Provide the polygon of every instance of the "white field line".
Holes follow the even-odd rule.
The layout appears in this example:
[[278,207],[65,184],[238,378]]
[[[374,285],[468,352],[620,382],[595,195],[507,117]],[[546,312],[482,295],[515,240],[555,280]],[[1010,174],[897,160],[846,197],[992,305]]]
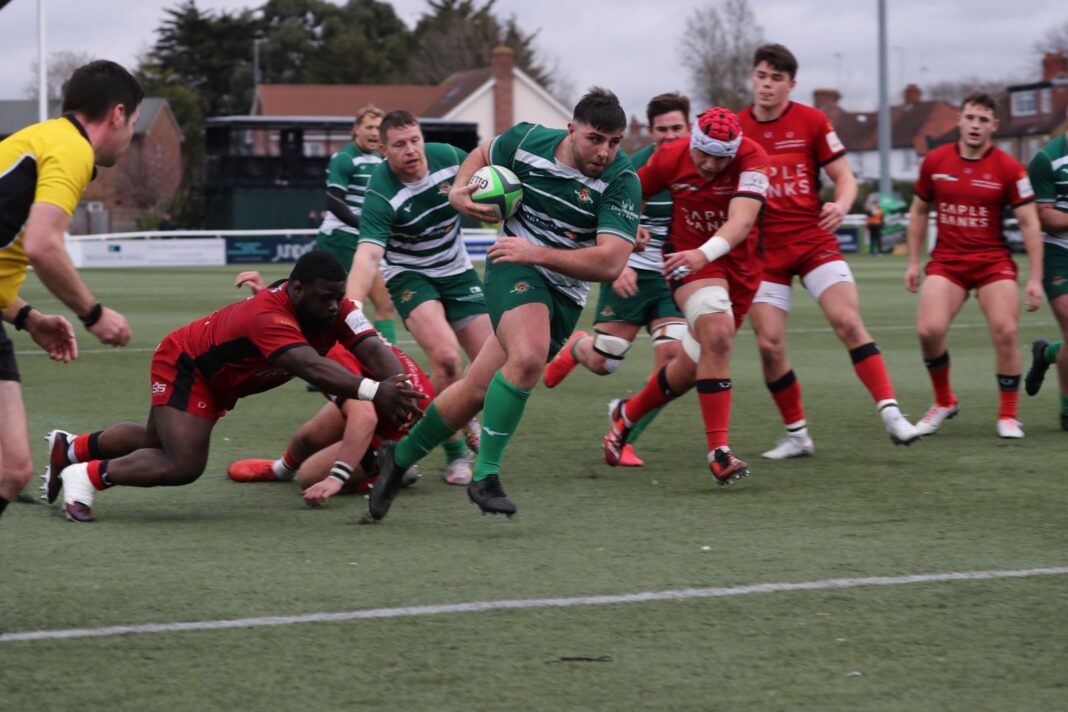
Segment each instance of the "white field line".
[[538,609],[727,597],[753,594],[846,589],[861,587],[1021,578],[1068,574],[1068,566],[1017,570],[998,570],[907,575],[903,576],[830,579],[796,583],[773,583],[714,588],[696,588],[626,594],[553,598],[497,600],[451,604],[369,609],[344,612],[262,617],[239,619],[47,630],[0,634],[0,643],[157,633],[217,630],[375,619],[405,618],[458,613],[477,613],[498,610]]
[[[110,348],[79,349],[79,354],[119,353],[142,353],[155,351],[155,347],[123,348],[122,349]],[[869,326],[870,331],[876,335],[880,332],[887,331],[912,331],[916,328],[915,323],[893,325]],[[830,327],[813,327],[811,328],[790,328],[787,334],[834,333]],[[988,328],[987,323],[956,323],[951,326],[951,330]],[[15,351],[17,356],[42,356],[46,355],[42,349]],[[401,339],[394,342],[399,346],[408,346],[415,345],[416,341],[409,339]],[[737,335],[748,337],[754,336],[750,327],[744,327]],[[1045,323],[1020,321],[1020,326],[1050,326]],[[639,338],[649,338],[645,332],[639,332]]]

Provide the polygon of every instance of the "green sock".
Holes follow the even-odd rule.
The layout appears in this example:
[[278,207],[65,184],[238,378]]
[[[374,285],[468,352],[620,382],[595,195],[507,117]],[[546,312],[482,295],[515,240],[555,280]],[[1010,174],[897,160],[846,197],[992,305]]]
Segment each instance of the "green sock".
[[431,403],[420,420],[408,435],[403,438],[397,445],[394,454],[394,463],[401,468],[407,468],[412,466],[438,445],[448,440],[454,432],[442,419],[434,403]]
[[1050,343],[1049,343],[1043,352],[1043,359],[1049,364],[1056,364],[1063,341],[1055,341]]
[[396,333],[395,324],[392,319],[377,320],[377,319],[373,321],[373,325],[386,339],[392,343],[396,343]]
[[466,452],[466,445],[463,439],[455,440],[449,439],[442,444],[446,457],[446,465],[464,456]]
[[1068,415],[1068,396],[1062,395],[1060,397],[1060,413],[1063,415]]
[[631,430],[626,442],[632,444],[636,442],[639,436],[657,416],[664,406],[660,406],[651,411],[640,419]]
[[518,426],[531,391],[519,388],[506,380],[499,370],[495,374],[487,391],[483,413],[480,449],[472,478],[477,481],[500,472],[500,463],[504,450]]

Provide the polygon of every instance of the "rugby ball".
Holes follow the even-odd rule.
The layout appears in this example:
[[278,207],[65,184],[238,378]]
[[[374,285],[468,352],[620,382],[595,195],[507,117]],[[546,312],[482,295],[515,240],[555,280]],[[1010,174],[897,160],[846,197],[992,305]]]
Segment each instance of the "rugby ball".
[[509,219],[517,210],[522,200],[523,194],[523,187],[517,176],[510,169],[497,165],[488,165],[480,169],[474,174],[469,182],[478,186],[471,195],[471,199],[476,203],[494,207],[499,220]]

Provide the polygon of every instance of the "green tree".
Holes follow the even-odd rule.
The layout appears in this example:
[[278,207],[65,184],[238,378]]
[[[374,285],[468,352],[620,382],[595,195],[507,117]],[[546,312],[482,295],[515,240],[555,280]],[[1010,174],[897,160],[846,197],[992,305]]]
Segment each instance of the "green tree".
[[486,67],[492,48],[502,40],[515,51],[516,65],[538,82],[552,88],[553,76],[538,56],[534,44],[538,32],[526,33],[520,28],[514,16],[503,22],[493,13],[494,0],[487,0],[483,5],[476,0],[427,0],[431,11],[421,17],[414,31],[416,49],[412,52],[409,74],[412,81],[434,85],[456,72]]
[[252,11],[246,9],[235,13],[201,11],[194,0],[186,0],[176,7],[165,10],[166,18],[157,30],[157,39],[138,71],[149,84],[183,84],[196,91],[203,115],[207,116],[246,112],[251,102],[251,83],[236,92],[232,80],[236,71],[248,73],[252,54],[252,44],[258,25]]

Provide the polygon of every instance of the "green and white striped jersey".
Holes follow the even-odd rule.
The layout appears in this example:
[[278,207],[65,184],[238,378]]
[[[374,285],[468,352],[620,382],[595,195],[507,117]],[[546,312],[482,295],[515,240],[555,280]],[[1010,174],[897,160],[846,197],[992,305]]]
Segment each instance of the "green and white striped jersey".
[[[572,249],[595,246],[598,234],[614,235],[631,243],[635,241],[641,197],[640,183],[628,157],[620,150],[613,162],[600,177],[592,178],[555,160],[554,151],[567,132],[524,122],[497,136],[490,145],[490,163],[510,168],[524,185],[523,201],[517,213],[502,225],[502,234],[522,237],[537,245],[561,249]],[[582,307],[585,303],[590,284],[538,266],[538,270],[552,286]]]
[[[650,241],[643,251],[632,253],[628,261],[628,266],[637,269],[654,271],[660,273],[663,269],[663,258],[662,249],[670,229],[672,210],[671,190],[665,190],[648,199],[640,216],[640,226],[646,228],[650,235]],[[635,171],[641,168],[653,154],[657,144],[651,144],[630,156]]]
[[428,143],[425,147],[428,165],[427,176],[413,183],[404,183],[397,179],[385,161],[374,170],[365,198],[359,243],[369,242],[384,247],[386,251],[381,270],[386,281],[402,271],[411,270],[433,278],[452,276],[473,268],[460,235],[460,216],[448,202],[448,194],[460,165],[467,153],[448,144]]
[[[331,157],[327,169],[327,188],[336,187],[345,190],[345,203],[356,216],[360,217],[364,201],[364,196],[374,169],[384,159],[376,152],[365,153],[353,143],[349,143]],[[330,232],[338,230],[357,236],[359,231],[343,222],[328,210],[320,227],[321,232]]]
[[[1068,212],[1068,140],[1063,133],[1045,145],[1031,160],[1028,171],[1030,179],[1035,195],[1036,202],[1052,204],[1059,211]],[[1058,246],[1068,250],[1068,230],[1058,233],[1044,232],[1044,242]]]

